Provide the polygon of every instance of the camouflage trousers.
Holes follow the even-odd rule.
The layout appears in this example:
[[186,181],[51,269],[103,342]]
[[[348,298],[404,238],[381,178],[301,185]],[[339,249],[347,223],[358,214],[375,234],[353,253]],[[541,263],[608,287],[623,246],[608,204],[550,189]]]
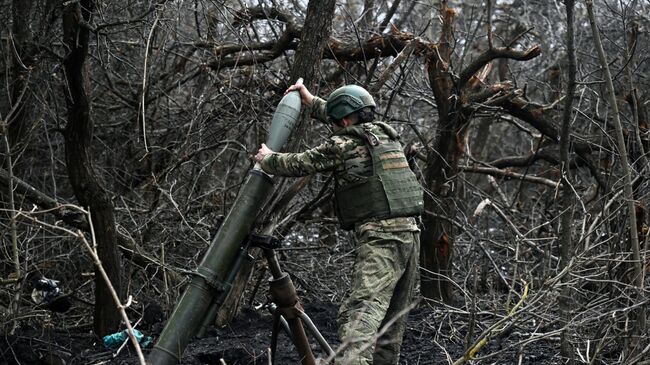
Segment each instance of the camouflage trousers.
[[[403,336],[405,331],[408,308],[412,303],[414,285],[417,279],[419,254],[419,231],[416,224],[406,226],[409,230],[392,230],[399,227],[375,226],[368,229],[355,229],[356,255],[350,291],[340,308],[338,318],[339,335],[344,347],[343,351],[336,360],[336,365],[397,364]],[[412,218],[398,218],[412,220]]]

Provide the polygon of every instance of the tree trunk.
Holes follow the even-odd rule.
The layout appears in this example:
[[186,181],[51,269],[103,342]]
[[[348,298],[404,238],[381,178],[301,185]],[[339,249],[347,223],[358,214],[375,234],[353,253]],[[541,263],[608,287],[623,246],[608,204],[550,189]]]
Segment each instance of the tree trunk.
[[[562,192],[562,197],[560,203],[560,227],[559,242],[561,253],[560,270],[564,269],[569,264],[573,254],[572,229],[574,197],[570,175],[570,145],[571,133],[570,128],[574,95],[576,83],[576,64],[574,42],[574,0],[565,0],[567,19],[567,32],[566,36],[567,54],[567,72],[568,80],[561,127],[560,140],[560,149]],[[561,354],[568,364],[574,364],[574,351],[571,339],[572,329],[570,325],[572,316],[573,291],[570,282],[573,278],[567,274],[562,277],[563,286],[558,301],[563,328],[561,335]]]
[[484,102],[493,96],[506,93],[509,97],[500,100],[510,100],[515,94],[511,83],[505,82],[498,83],[485,87],[487,77],[492,69],[492,61],[500,59],[511,59],[521,61],[526,61],[536,57],[542,52],[538,45],[519,51],[510,47],[493,47],[489,5],[487,8],[488,28],[487,36],[489,49],[476,57],[462,70],[451,70],[454,41],[454,21],[456,12],[447,6],[447,1],[441,1],[440,11],[442,22],[441,34],[437,44],[428,47],[426,64],[429,81],[436,103],[438,114],[437,129],[432,147],[428,148],[425,178],[425,185],[429,192],[424,199],[423,230],[421,234],[421,288],[425,298],[450,302],[453,294],[452,263],[454,236],[452,221],[456,213],[455,199],[457,187],[454,181],[459,169],[458,164],[465,147],[465,136],[474,112],[471,104]]
[[[65,132],[65,157],[70,182],[76,197],[81,205],[89,209],[97,241],[97,251],[103,267],[117,293],[121,296],[120,262],[116,244],[117,239],[112,201],[100,183],[93,169],[91,145],[93,140],[93,122],[90,116],[90,102],[86,88],[88,83],[86,59],[88,52],[89,30],[80,23],[88,22],[95,5],[93,0],[81,0],[65,7],[63,17],[63,36],[68,52],[63,61],[66,78],[65,90],[68,120]],[[95,283],[94,329],[97,336],[103,336],[117,330],[120,322],[120,315],[115,304],[110,300],[111,294],[96,268]]]
[[[643,264],[641,259],[640,250],[639,237],[637,230],[635,202],[632,184],[632,169],[628,161],[627,150],[617,102],[612,77],[602,44],[593,9],[593,0],[587,0],[586,4],[593,37],[600,64],[603,71],[609,104],[612,109],[612,116],[613,122],[616,132],[616,138],[617,146],[621,161],[621,168],[623,175],[623,186],[625,199],[627,207],[630,231],[630,249],[632,253],[633,276],[630,281],[636,288],[636,299],[637,303],[642,303],[645,301],[643,292],[644,282]],[[645,328],[645,306],[641,305],[636,311],[636,325],[633,327],[637,335],[644,336],[639,332],[640,328]],[[637,343],[637,339],[633,339],[633,348]]]
[[297,50],[291,72],[291,81],[293,82],[301,76],[308,87],[312,86],[315,71],[322,56],[324,47],[331,34],[331,26],[335,8],[336,0],[311,0],[308,5],[304,24],[301,34],[301,40]]
[[[320,62],[326,45],[331,33],[331,26],[335,8],[336,0],[310,0],[306,12],[305,21],[301,32],[300,43],[296,52],[291,72],[291,82],[295,82],[297,79],[302,77],[307,88],[314,92],[313,88],[315,71]],[[306,131],[306,125],[305,121],[308,117],[304,112],[295,127],[286,149],[289,151],[295,150],[305,135]]]
[[[312,85],[316,68],[321,59],[324,47],[331,33],[331,24],[334,13],[335,0],[313,0],[308,3],[306,18],[302,31],[300,44],[296,53],[291,72],[291,82],[295,82],[301,76],[308,88]],[[217,313],[217,320],[218,324],[229,323],[238,312],[239,300],[246,285],[237,285],[232,288],[226,300]],[[295,137],[304,135],[305,129],[304,116],[295,128],[291,140],[289,149],[294,149],[301,138]],[[239,283],[246,283],[251,273],[253,262],[245,261],[235,281]]]
[[453,85],[448,72],[452,51],[453,29],[452,25],[455,12],[442,3],[443,27],[437,51],[430,56],[427,70],[430,84],[438,107],[438,128],[432,149],[428,151],[425,172],[425,185],[432,193],[424,195],[423,229],[421,235],[420,263],[421,267],[421,290],[425,298],[450,302],[452,298],[453,288],[451,278],[453,243],[454,236],[452,222],[445,217],[454,217],[455,207],[453,200],[455,193],[455,187],[452,180],[458,170],[460,151],[456,142],[457,133],[462,122],[455,112],[457,106],[449,102]]
[[29,122],[26,114],[27,96],[27,90],[31,68],[34,64],[33,49],[29,44],[32,40],[32,35],[30,23],[32,21],[31,16],[32,4],[32,0],[14,0],[12,3],[12,31],[13,35],[10,47],[15,47],[15,53],[12,58],[11,69],[12,85],[10,93],[11,107],[15,109],[8,123],[8,134],[10,147],[13,155],[19,155],[24,148],[24,144],[28,130],[30,129]]

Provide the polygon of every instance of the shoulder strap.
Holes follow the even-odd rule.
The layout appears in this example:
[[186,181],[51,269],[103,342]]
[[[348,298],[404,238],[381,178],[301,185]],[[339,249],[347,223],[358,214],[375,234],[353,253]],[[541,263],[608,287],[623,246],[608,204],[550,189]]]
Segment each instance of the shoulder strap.
[[[372,146],[378,144],[378,139],[371,131],[373,125],[380,127],[388,136],[391,140],[395,141],[400,139],[399,135],[395,129],[391,126],[384,122],[374,122],[370,123],[366,123],[359,125],[355,125],[344,128],[337,131],[332,135],[345,135],[359,138],[367,142]],[[373,142],[368,138],[370,136],[377,141]]]
[[347,135],[360,138],[364,138],[363,135],[364,131],[370,131],[373,125],[381,128],[388,136],[392,140],[399,140],[399,135],[395,129],[391,126],[384,122],[373,122],[371,123],[366,123],[358,125],[353,125],[336,131],[333,135]]
[[390,139],[395,140],[399,140],[399,136],[396,130],[385,122],[374,122],[372,123],[382,128],[387,135],[388,135]]
[[380,144],[379,137],[372,133],[372,128],[373,124],[369,123],[365,123],[360,125],[355,125],[344,128],[332,134],[340,136],[342,135],[349,136],[357,138],[361,140],[370,148],[371,148]]

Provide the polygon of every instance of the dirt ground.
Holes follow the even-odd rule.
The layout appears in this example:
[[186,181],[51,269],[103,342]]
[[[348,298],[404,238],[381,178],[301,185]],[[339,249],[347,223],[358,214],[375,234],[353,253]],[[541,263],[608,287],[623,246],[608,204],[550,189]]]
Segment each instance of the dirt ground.
[[[126,346],[121,352],[104,349],[90,332],[78,332],[49,330],[21,329],[16,336],[5,337],[0,344],[2,351],[1,364],[137,364],[136,353]],[[231,324],[222,328],[212,328],[206,338],[192,340],[184,354],[181,364],[221,364],[222,359],[227,365],[268,364],[267,353],[271,338],[272,318],[270,314],[245,308]],[[461,356],[464,348],[456,339],[461,335],[453,324],[453,316],[445,315],[441,309],[428,306],[421,306],[412,310],[408,318],[408,329],[404,339],[400,364],[448,364]],[[505,351],[498,356],[474,363],[497,364],[556,364],[556,349],[539,342],[533,347],[520,354],[515,351]],[[305,310],[314,322],[330,345],[335,349],[338,345],[335,321],[337,306],[330,302],[313,302],[305,304]],[[279,338],[276,364],[298,364],[299,360],[296,351],[286,335],[282,332]],[[312,348],[317,357],[326,355],[312,338]],[[483,353],[499,351],[500,341],[494,341]]]
[[[37,313],[34,320],[25,320],[15,335],[2,338],[0,342],[0,364],[138,364],[135,352],[126,345],[121,351],[105,349],[91,331],[90,307],[86,306],[84,310],[75,307],[76,314]],[[323,245],[320,240],[313,241],[297,235],[300,246],[289,244],[278,252],[284,270],[290,273],[307,313],[330,345],[335,349],[339,346],[336,324],[338,306],[348,286],[354,248],[347,237],[336,237],[334,245]],[[505,293],[492,292],[480,295],[483,309],[477,312],[472,330],[468,303],[459,297],[452,306],[432,305],[421,302],[410,312],[403,345],[400,364],[450,364],[461,357],[468,345],[468,337],[473,341],[495,320],[500,318],[498,313],[505,300]],[[228,325],[221,328],[212,327],[205,338],[192,340],[183,355],[182,364],[268,364],[268,349],[271,343],[272,317],[265,309],[255,310],[252,305],[245,304],[236,318]],[[491,338],[472,363],[489,364],[558,364],[559,345],[556,338],[541,339],[529,345],[526,340],[535,332],[529,324],[521,323],[510,330]],[[283,331],[277,345],[276,364],[299,364],[296,349]],[[139,327],[145,335],[156,337],[162,329],[164,321],[150,326]],[[256,295],[245,294],[244,302],[263,303],[266,297],[266,290],[260,289]],[[317,357],[327,357],[312,338],[312,348]],[[543,329],[547,334],[555,329],[551,323]],[[78,318],[78,325],[70,325],[74,318]],[[251,280],[255,281],[258,275],[254,273]]]

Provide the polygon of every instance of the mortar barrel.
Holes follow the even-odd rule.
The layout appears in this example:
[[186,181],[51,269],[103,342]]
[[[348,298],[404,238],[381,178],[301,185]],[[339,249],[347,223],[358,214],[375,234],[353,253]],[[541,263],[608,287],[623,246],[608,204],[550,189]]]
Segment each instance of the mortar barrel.
[[156,344],[147,358],[147,363],[154,365],[169,365],[178,363],[183,352],[192,337],[196,334],[206,315],[213,300],[214,293],[224,281],[240,247],[240,243],[244,240],[251,230],[256,217],[270,193],[272,188],[272,178],[257,169],[253,169],[240,192],[224,222],[211,244],[189,285],[168,321]]
[[[250,232],[257,216],[271,192],[273,183],[270,176],[261,171],[257,163],[255,167],[250,173],[231,209],[212,242],[184,293],[180,299],[154,347],[147,358],[147,363],[153,365],[169,365],[178,363],[185,348],[200,327],[214,300],[214,295],[224,283],[242,242]],[[274,151],[280,150],[287,140],[296,122],[300,112],[300,94],[296,91],[283,96],[274,115],[266,144]]]

